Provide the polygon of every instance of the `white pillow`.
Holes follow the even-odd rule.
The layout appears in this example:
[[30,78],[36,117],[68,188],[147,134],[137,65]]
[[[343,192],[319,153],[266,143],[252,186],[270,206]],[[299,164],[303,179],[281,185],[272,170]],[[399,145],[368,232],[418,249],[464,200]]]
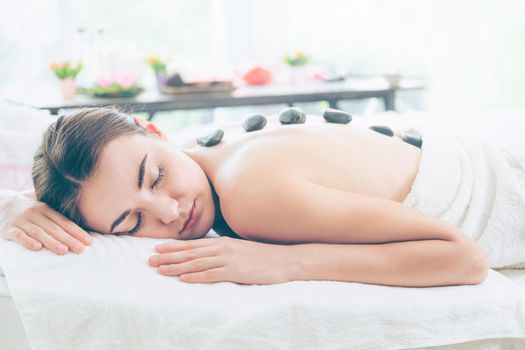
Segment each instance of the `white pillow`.
[[23,132],[36,133],[41,134],[55,118],[46,110],[41,110],[29,107],[4,103],[0,103],[0,130],[7,130]]
[[23,190],[32,189],[31,170],[33,156],[41,141],[42,134],[54,119],[48,111],[39,110],[24,106],[19,106],[7,104],[0,104],[0,189]]

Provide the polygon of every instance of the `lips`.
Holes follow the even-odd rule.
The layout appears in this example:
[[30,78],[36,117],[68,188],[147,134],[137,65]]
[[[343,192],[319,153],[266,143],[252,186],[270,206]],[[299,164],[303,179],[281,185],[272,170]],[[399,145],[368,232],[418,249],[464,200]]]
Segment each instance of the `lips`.
[[188,213],[186,220],[180,232],[184,231],[187,225],[190,221],[192,218],[195,205],[195,199],[194,202],[193,202],[189,212]]

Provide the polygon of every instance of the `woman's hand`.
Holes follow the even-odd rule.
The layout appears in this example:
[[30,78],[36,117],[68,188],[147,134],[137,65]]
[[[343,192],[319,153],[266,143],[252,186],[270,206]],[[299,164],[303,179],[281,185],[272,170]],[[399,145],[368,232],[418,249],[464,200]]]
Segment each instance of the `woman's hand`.
[[35,200],[33,205],[25,208],[20,211],[6,222],[4,238],[17,242],[29,249],[34,250],[39,250],[44,246],[50,250],[60,255],[64,254],[71,250],[76,253],[81,253],[84,249],[86,245],[91,245],[91,238],[89,234],[73,222],[51,208],[46,204]]
[[149,260],[149,266],[157,267],[160,274],[168,276],[179,276],[181,281],[193,283],[232,282],[243,284],[277,284],[291,281],[289,274],[292,264],[288,257],[288,246],[262,243],[223,236],[218,238],[209,238],[160,244],[156,246],[156,251],[161,254],[152,256]]

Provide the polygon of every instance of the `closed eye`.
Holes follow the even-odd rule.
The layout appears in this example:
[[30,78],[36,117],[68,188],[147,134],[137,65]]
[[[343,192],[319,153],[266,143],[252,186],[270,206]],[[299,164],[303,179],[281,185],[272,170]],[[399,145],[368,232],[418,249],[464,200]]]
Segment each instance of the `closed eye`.
[[[137,233],[140,228],[142,223],[143,213],[139,212],[136,226],[128,232],[128,235],[132,235],[136,233]],[[165,170],[164,172],[164,167],[161,165],[159,165],[159,174],[157,178],[151,186],[152,190],[154,188],[160,183],[164,176]]]
[[128,235],[132,235],[136,233],[140,228],[142,223],[142,219],[143,213],[141,212],[139,212],[138,216],[138,220],[136,225],[133,229],[128,232]]
[[154,188],[160,183],[164,176],[165,171],[163,166],[161,165],[160,164],[158,168],[159,170],[159,174],[157,178],[151,186],[152,190]]

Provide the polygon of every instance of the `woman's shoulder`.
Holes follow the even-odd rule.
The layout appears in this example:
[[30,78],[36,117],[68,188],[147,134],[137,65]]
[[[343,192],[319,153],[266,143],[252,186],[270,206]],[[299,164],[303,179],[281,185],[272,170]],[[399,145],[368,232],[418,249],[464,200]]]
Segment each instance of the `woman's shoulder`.
[[288,196],[300,197],[298,186],[295,186],[301,181],[286,173],[280,173],[274,169],[270,168],[266,171],[250,169],[249,171],[236,174],[232,181],[221,187],[220,185],[216,187],[220,200],[222,214],[225,220],[236,233],[246,238],[244,234],[248,231],[255,218],[267,215],[272,211],[275,203],[285,201]]

